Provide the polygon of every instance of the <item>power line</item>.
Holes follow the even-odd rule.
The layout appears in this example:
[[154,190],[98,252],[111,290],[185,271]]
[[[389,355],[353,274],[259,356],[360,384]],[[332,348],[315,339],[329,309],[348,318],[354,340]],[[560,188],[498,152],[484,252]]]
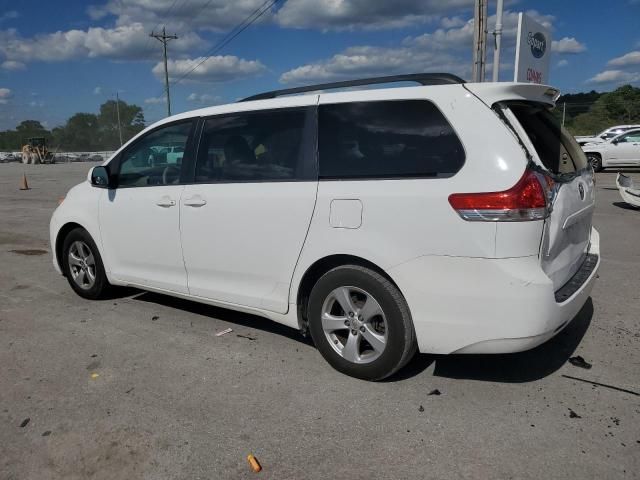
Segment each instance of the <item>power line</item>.
[[239,24],[217,44],[205,53],[205,57],[183,75],[176,80],[171,82],[171,85],[175,85],[183,80],[201,65],[207,61],[245,30],[254,23],[281,0],[266,0],[262,5],[255,10]]

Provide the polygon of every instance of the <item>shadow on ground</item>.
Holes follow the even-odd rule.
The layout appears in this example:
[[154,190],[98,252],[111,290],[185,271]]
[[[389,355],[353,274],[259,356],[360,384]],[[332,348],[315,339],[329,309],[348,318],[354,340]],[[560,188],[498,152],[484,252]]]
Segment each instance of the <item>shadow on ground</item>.
[[196,302],[159,294],[148,292],[143,292],[133,297],[136,300],[157,304],[185,311],[207,317],[221,320],[243,326],[249,328],[283,336],[301,343],[312,346],[313,344],[310,338],[303,337],[298,330],[285,326],[261,317],[241,312],[216,307]]
[[619,208],[627,210],[631,210],[636,211],[640,210],[639,208],[629,204],[625,202],[614,202],[611,204]]
[[[456,379],[466,379],[507,383],[521,383],[539,380],[559,370],[574,353],[589,327],[593,314],[593,304],[590,297],[583,307],[569,325],[554,338],[532,350],[520,353],[488,355],[437,355],[417,354],[401,371],[384,381],[389,382],[403,381],[415,377],[435,363],[434,376]],[[296,330],[265,319],[261,317],[155,293],[134,291],[132,296],[135,300],[157,304],[232,323],[245,327],[282,336],[309,346],[313,346],[312,339],[304,337]],[[129,296],[133,292],[128,290]]]

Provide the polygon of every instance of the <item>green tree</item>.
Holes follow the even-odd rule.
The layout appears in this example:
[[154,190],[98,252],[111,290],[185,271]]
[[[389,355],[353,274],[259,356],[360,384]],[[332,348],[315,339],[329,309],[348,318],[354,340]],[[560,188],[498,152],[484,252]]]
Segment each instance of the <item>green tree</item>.
[[120,126],[122,130],[122,139],[123,143],[127,141],[144,128],[145,122],[142,108],[133,104],[130,105],[121,100],[117,104],[115,100],[110,100],[100,105],[100,112],[98,115],[98,123],[100,131],[101,142],[105,149],[115,149],[119,147],[120,143],[118,125],[118,114],[117,107],[119,107]]
[[634,87],[630,85],[625,85],[612,92],[602,94],[593,104],[587,112],[579,114],[572,120],[568,126],[571,132],[576,135],[591,134],[597,133],[609,127],[620,124],[640,124],[640,88]]

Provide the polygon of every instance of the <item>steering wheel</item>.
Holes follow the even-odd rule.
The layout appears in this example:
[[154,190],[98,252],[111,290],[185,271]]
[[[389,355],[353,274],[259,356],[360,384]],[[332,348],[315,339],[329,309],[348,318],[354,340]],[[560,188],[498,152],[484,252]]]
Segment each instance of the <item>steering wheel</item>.
[[164,170],[162,176],[162,180],[164,185],[175,184],[179,181],[180,173],[180,169],[173,165],[168,165]]

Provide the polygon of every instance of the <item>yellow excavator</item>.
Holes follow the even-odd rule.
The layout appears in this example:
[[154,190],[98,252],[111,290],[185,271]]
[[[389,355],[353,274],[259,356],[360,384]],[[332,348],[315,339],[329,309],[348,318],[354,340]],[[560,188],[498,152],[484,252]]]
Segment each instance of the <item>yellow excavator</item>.
[[54,154],[48,150],[46,143],[46,139],[42,137],[36,137],[27,139],[22,148],[22,164],[34,164],[55,163]]

